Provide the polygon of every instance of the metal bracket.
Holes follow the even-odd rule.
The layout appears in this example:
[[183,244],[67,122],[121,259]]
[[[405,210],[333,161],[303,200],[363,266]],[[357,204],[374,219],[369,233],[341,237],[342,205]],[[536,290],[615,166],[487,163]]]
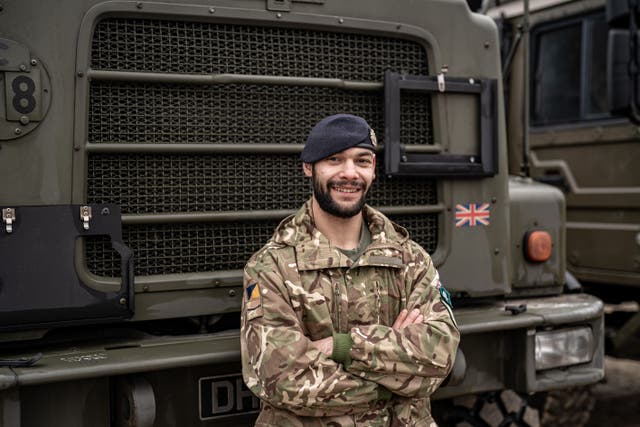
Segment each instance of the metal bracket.
[[324,4],[325,0],[267,0],[267,10],[274,11],[281,11],[288,12],[291,10],[291,6],[293,2],[302,3]]
[[[443,67],[442,72],[436,76],[405,75],[389,71],[385,73],[385,148],[384,158],[386,175],[401,175],[464,177],[483,177],[496,175],[498,171],[497,106],[497,81],[493,79],[445,78],[447,68]],[[449,153],[405,153],[400,141],[401,121],[400,113],[401,101],[401,92],[405,91],[435,93],[436,95],[449,93],[475,95],[479,98],[479,121],[480,125],[479,146],[479,154],[468,155]]]
[[445,78],[446,74],[448,71],[448,66],[444,65],[441,69],[441,71],[437,76],[438,88],[439,92],[444,93],[446,90],[446,85]]
[[283,11],[287,12],[291,10],[291,0],[267,0],[267,10],[274,11]]
[[11,208],[5,208],[3,209],[2,210],[2,218],[7,233],[12,233],[13,231],[13,224],[16,220],[16,218],[15,209]]
[[91,207],[87,206],[81,206],[80,209],[80,218],[82,222],[84,230],[89,230],[90,226],[89,225],[89,221],[91,220],[92,216],[92,211]]

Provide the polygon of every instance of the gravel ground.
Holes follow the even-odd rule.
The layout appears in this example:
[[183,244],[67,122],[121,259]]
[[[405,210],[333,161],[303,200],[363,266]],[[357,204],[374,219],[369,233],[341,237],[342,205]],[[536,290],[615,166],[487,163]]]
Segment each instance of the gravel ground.
[[593,391],[596,401],[594,409],[587,427],[640,427],[640,361],[636,361],[606,357],[605,362],[605,379],[600,383],[594,386]]

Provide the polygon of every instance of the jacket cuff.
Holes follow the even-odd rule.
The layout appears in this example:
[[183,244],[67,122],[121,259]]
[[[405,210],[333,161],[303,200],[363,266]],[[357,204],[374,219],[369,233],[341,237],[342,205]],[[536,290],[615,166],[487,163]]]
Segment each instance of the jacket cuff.
[[383,386],[379,385],[378,389],[377,387],[378,393],[378,400],[389,401],[392,397],[392,392]]
[[346,370],[351,363],[350,351],[353,343],[350,334],[346,333],[333,333],[333,351],[331,357],[333,360],[343,365]]

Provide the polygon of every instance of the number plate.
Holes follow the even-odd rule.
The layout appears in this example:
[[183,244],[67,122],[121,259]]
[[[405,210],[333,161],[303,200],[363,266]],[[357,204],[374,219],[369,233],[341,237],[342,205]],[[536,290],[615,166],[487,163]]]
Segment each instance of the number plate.
[[235,375],[204,377],[199,379],[199,388],[200,416],[200,420],[206,420],[237,415],[242,414],[255,413],[259,412],[260,404],[259,399],[246,387],[240,374]]

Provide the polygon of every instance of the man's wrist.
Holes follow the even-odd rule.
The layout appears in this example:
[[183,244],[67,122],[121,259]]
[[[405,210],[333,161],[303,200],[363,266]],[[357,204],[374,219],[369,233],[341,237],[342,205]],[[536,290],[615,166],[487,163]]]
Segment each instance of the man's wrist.
[[350,351],[353,344],[350,334],[346,333],[333,333],[333,351],[330,357],[335,361],[342,364],[347,369],[351,363]]

